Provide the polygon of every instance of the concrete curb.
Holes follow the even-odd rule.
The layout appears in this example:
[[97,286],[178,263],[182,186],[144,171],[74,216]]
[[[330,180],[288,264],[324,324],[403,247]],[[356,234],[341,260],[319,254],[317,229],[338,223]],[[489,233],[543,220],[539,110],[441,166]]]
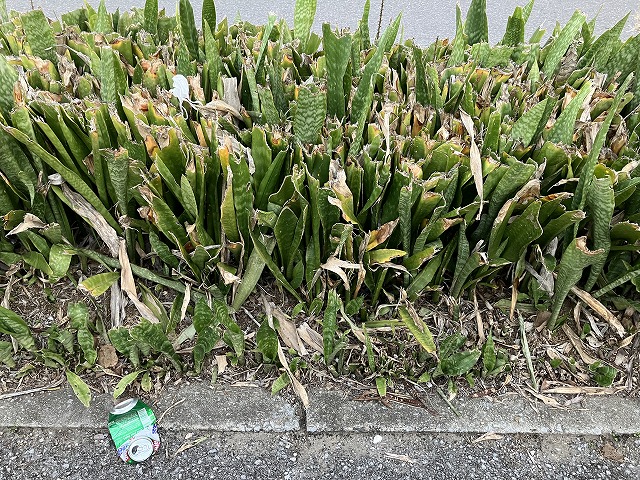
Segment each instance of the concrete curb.
[[[150,404],[158,417],[164,413],[160,427],[172,430],[205,430],[227,432],[299,432],[312,434],[372,432],[451,433],[477,433],[579,435],[640,434],[640,398],[589,397],[564,409],[553,408],[540,404],[532,404],[520,397],[509,395],[497,398],[470,398],[457,400],[455,404],[460,416],[456,416],[437,395],[428,395],[425,400],[426,409],[393,402],[389,408],[378,402],[364,402],[356,400],[348,393],[323,388],[309,391],[310,404],[306,412],[281,396],[272,396],[262,388],[221,386],[213,388],[196,384],[169,389],[158,402]],[[0,400],[0,427],[20,427],[62,429],[102,429],[106,427],[107,414],[114,402],[108,394],[95,395],[90,408],[84,408],[69,388],[60,390],[4,399]]]

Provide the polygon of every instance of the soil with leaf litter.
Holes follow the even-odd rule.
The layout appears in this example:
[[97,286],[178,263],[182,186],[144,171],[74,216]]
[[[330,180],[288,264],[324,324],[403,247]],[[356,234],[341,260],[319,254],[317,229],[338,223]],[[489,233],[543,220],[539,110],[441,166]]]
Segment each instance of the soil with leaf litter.
[[[405,330],[398,325],[395,305],[383,305],[367,318],[367,336],[375,353],[374,365],[368,355],[358,314],[337,322],[341,332],[340,359],[330,371],[324,364],[322,356],[321,316],[300,314],[289,320],[299,329],[308,327],[307,335],[293,339],[279,328],[279,338],[288,360],[297,359],[296,376],[304,386],[339,384],[351,389],[364,400],[398,401],[420,406],[420,393],[433,388],[449,401],[456,396],[498,395],[511,391],[558,406],[587,394],[608,394],[637,395],[640,370],[638,359],[638,338],[635,334],[621,340],[610,325],[580,302],[573,302],[564,325],[552,333],[544,326],[549,312],[523,312],[523,331],[516,314],[510,319],[509,288],[478,289],[476,299],[456,301],[442,295],[437,304],[424,297],[414,304],[415,312],[433,333],[441,363],[445,354],[463,360],[465,352],[472,352],[486,344],[487,337],[491,334],[495,350],[505,361],[504,366],[492,374],[486,370],[481,351],[478,362],[462,375],[444,375],[432,355],[427,354]],[[108,293],[96,298],[79,289],[68,278],[51,284],[42,278],[28,274],[21,278],[14,271],[2,279],[3,303],[27,321],[41,350],[42,359],[21,350],[15,357],[15,368],[0,367],[0,396],[59,386],[64,382],[64,368],[75,369],[93,392],[113,393],[121,378],[137,369],[111,346],[106,331],[110,325],[110,301]],[[192,381],[217,382],[232,384],[247,382],[274,389],[283,370],[277,364],[266,362],[256,347],[256,334],[268,309],[275,318],[286,321],[295,307],[295,300],[267,280],[234,316],[245,334],[246,352],[239,361],[221,341],[206,359],[200,374],[194,374],[192,361],[193,339],[188,337],[176,350],[185,364],[184,372],[178,372],[163,356],[153,355],[143,358],[139,370],[146,370],[148,376],[140,376],[127,387],[130,395],[150,398],[162,395],[165,386]],[[57,352],[51,341],[51,331],[69,329],[68,306],[79,301],[89,307],[97,357],[96,365],[80,364],[80,354],[64,353],[64,366],[45,354],[51,350]],[[640,315],[630,307],[616,315],[632,332],[640,328]],[[68,277],[78,281],[101,272],[103,267],[90,263],[84,273],[78,268]],[[166,288],[156,288],[155,295],[168,310],[176,294]],[[193,312],[189,310],[169,338],[174,341],[190,326]],[[129,304],[125,309],[124,325],[137,323],[137,311]],[[615,371],[598,370],[599,365],[614,365]],[[522,348],[525,337],[529,354]],[[607,375],[615,375],[612,382]]]

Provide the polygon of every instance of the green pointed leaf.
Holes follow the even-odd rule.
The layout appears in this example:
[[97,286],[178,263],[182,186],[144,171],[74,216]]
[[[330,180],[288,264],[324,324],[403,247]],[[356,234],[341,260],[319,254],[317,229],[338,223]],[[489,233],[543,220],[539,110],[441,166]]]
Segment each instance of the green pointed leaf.
[[81,302],[77,303],[69,303],[67,310],[67,314],[70,319],[72,327],[77,328],[77,340],[82,350],[86,362],[90,365],[94,365],[97,358],[97,353],[94,336],[89,329],[89,312],[85,304]]
[[296,0],[294,12],[294,38],[299,40],[301,51],[308,53],[313,53],[311,52],[307,52],[307,45],[315,16],[317,4],[317,0]]
[[141,319],[138,325],[137,325],[130,330],[131,338],[136,341],[148,345],[153,351],[164,354],[169,357],[174,365],[178,370],[182,370],[182,363],[179,357],[165,333],[161,324],[157,323],[153,324],[146,319]]
[[539,238],[543,234],[543,229],[539,222],[538,217],[541,206],[541,201],[535,201],[530,203],[522,214],[508,226],[505,233],[507,242],[507,246],[501,255],[501,257],[512,262],[518,261],[525,252],[529,245]]
[[28,325],[19,315],[10,310],[0,306],[0,332],[11,336],[24,348],[29,351],[36,351],[35,343]]
[[145,30],[153,35],[157,35],[158,17],[158,0],[145,0],[144,13],[144,21],[143,26],[144,30]]
[[143,371],[144,370],[137,370],[130,373],[121,378],[115,388],[113,392],[113,398],[116,399],[120,397],[125,391],[128,386],[132,384]]
[[585,16],[580,11],[576,11],[571,18],[560,32],[553,42],[546,56],[542,71],[547,79],[551,78],[558,68],[565,54],[577,35],[580,31],[585,20]]
[[456,4],[456,33],[453,41],[449,58],[447,62],[447,67],[451,67],[461,65],[464,61],[464,50],[466,45],[464,27],[462,20],[462,16],[459,4]]
[[521,6],[517,6],[513,15],[508,18],[506,30],[501,43],[508,46],[516,46],[524,44],[525,23],[524,14]]
[[208,25],[212,32],[214,32],[216,28],[217,24],[216,10],[214,0],[203,0],[202,7],[202,31],[205,32]]
[[335,338],[337,330],[337,315],[340,304],[340,300],[335,290],[330,290],[328,294],[327,304],[322,323],[323,348],[325,364],[329,365],[335,346]]
[[401,321],[402,321],[424,350],[429,353],[436,353],[436,347],[431,333],[427,325],[423,323],[421,327],[417,325],[410,313],[406,307],[400,307],[398,310]]
[[0,52],[0,111],[4,116],[8,117],[14,106],[15,101],[14,98],[14,85],[18,78],[18,74],[14,66],[8,63],[6,57]]
[[119,280],[121,276],[120,272],[107,272],[105,273],[98,274],[88,278],[79,283],[79,287],[86,290],[94,297],[98,297],[107,291],[113,284]]
[[113,29],[112,19],[106,8],[105,1],[101,0],[99,4],[97,15],[96,23],[94,28],[97,33],[103,33],[101,34],[112,33]]
[[580,237],[573,240],[565,250],[562,256],[555,285],[551,316],[547,324],[548,328],[552,329],[555,327],[557,319],[565,299],[569,292],[578,282],[582,276],[584,268],[594,264],[602,254],[604,250],[589,250],[586,245],[586,237]]
[[278,357],[278,342],[277,333],[269,326],[268,319],[265,318],[261,324],[256,334],[256,345],[258,350],[263,356],[266,363],[275,363]]
[[20,15],[21,20],[25,34],[33,55],[57,64],[56,47],[56,42],[53,31],[42,10],[38,9]]
[[10,368],[14,368],[16,364],[13,358],[13,347],[11,343],[4,341],[0,341],[0,362]]
[[603,253],[594,262],[591,267],[591,271],[588,279],[585,285],[585,290],[589,291],[595,284],[606,263],[609,252],[611,248],[611,239],[610,235],[611,223],[615,208],[615,202],[614,191],[612,187],[610,178],[608,177],[594,179],[591,185],[587,196],[586,205],[592,221],[592,229],[591,233],[592,245],[594,249],[602,249]]
[[484,370],[488,373],[492,372],[496,366],[497,358],[493,337],[490,332],[482,349],[482,357]]
[[536,104],[522,115],[513,125],[511,132],[512,139],[521,140],[525,147],[530,145],[533,139],[544,125],[547,121],[548,115],[544,116],[547,112],[547,104],[551,98],[547,97],[542,101]]
[[220,338],[220,335],[217,329],[218,320],[214,315],[212,311],[207,304],[205,298],[200,298],[196,303],[193,319],[193,324],[197,333],[196,344],[193,349],[194,361],[194,368],[197,374],[201,371],[203,361],[206,355],[213,349]]
[[73,255],[69,253],[65,246],[58,244],[51,245],[49,256],[49,265],[53,273],[52,280],[56,280],[65,276],[69,269]]
[[321,91],[315,86],[302,86],[299,91],[296,111],[293,124],[294,132],[299,141],[303,143],[316,143],[319,139],[321,129],[326,117],[327,108],[326,101],[326,93]]
[[92,398],[90,390],[87,384],[77,375],[69,370],[65,371],[68,382],[71,386],[76,396],[81,402],[87,409],[90,405],[91,399]]
[[482,42],[488,42],[488,23],[486,9],[486,0],[472,0],[468,10],[465,26],[465,32],[468,38],[468,44],[471,45]]
[[51,268],[44,257],[40,252],[32,251],[23,253],[23,258],[24,262],[32,267],[41,271],[49,276],[53,276],[53,272]]
[[189,0],[178,0],[178,11],[180,31],[185,44],[188,50],[189,54],[191,60],[196,60],[199,58],[198,51],[198,36],[195,24],[193,9]]
[[339,37],[332,31],[329,24],[323,23],[323,42],[326,60],[327,76],[327,112],[329,116],[335,116],[341,120],[345,115],[345,102],[344,79],[350,57],[352,39],[350,35],[346,35]]
[[576,119],[583,104],[592,87],[591,81],[586,81],[578,93],[564,109],[549,132],[547,137],[547,141],[569,145],[573,143],[573,137]]
[[275,395],[291,383],[291,380],[288,373],[286,371],[276,379],[272,385],[271,390],[271,395]]
[[446,358],[443,358],[440,364],[443,373],[450,376],[459,376],[464,375],[474,367],[480,357],[481,353],[478,349],[473,349],[475,350],[454,353]]
[[630,12],[612,27],[599,36],[597,40],[592,44],[586,52],[579,60],[576,68],[579,69],[592,64],[597,71],[604,71],[610,57],[614,50],[630,14]]

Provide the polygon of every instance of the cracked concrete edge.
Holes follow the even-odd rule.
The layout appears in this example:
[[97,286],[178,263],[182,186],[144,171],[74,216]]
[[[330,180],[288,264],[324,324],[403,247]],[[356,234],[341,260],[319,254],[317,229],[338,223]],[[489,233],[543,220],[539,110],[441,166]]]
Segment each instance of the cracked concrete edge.
[[[539,403],[533,404],[518,395],[459,399],[454,401],[459,417],[436,394],[424,397],[425,408],[418,408],[403,404],[391,402],[388,407],[379,402],[356,401],[352,395],[337,390],[317,389],[309,391],[310,405],[304,413],[297,402],[291,402],[282,396],[273,396],[263,388],[222,386],[212,388],[198,383],[171,388],[157,401],[150,403],[160,421],[160,427],[172,430],[203,430],[237,432],[304,432],[313,434],[330,433],[394,432],[401,433],[476,433],[582,435],[640,434],[640,398],[606,397],[587,397],[563,409],[553,408]],[[29,395],[0,399],[0,427],[19,427],[65,429],[106,429],[108,413],[115,403],[108,394],[95,395],[89,408],[83,407],[69,388]]]

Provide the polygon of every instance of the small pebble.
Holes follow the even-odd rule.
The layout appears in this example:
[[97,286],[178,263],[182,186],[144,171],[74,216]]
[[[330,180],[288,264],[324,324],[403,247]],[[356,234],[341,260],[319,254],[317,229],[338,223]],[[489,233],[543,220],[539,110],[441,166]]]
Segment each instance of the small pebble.
[[373,439],[373,443],[376,444],[380,443],[382,440],[382,436],[378,435],[375,435]]

